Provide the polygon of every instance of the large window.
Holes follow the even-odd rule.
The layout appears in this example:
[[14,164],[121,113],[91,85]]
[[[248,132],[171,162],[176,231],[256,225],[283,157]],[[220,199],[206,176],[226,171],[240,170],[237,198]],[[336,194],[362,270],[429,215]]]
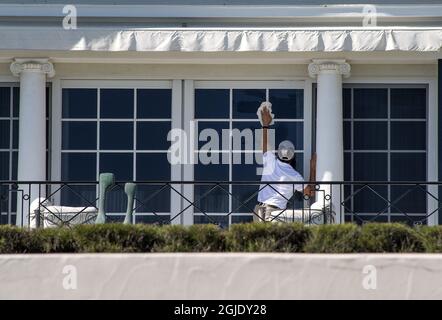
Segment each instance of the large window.
[[[356,86],[345,87],[343,91],[345,181],[393,181],[398,182],[427,181],[427,90],[425,86],[410,85],[406,86]],[[361,185],[355,185],[346,189],[346,195],[354,194],[345,204],[347,209],[345,219],[354,222],[370,221],[389,222],[402,221],[410,223],[417,222],[427,223],[424,217],[427,213],[427,197],[425,189],[417,188],[405,195],[403,194],[411,187],[395,185],[390,186],[372,185],[368,188]],[[405,212],[409,217],[404,216]]]
[[[170,145],[166,138],[171,127],[172,88],[169,83],[145,87],[63,87],[62,92],[62,133],[61,178],[66,181],[97,181],[100,173],[113,172],[117,181],[171,181],[171,167],[166,155]],[[136,203],[137,210],[134,215],[134,222],[164,222],[170,219],[171,190],[166,188],[159,192],[156,197],[147,202],[143,201],[152,194],[161,189],[162,185],[148,185],[138,184],[136,198],[141,201]],[[97,193],[96,187],[91,184],[63,190],[61,201],[63,205],[86,205],[84,198],[90,201],[95,201]],[[123,188],[117,188],[109,194],[107,209],[108,221],[123,221],[127,203]]]
[[[257,119],[256,111],[262,101],[271,101],[276,116],[274,128],[276,146],[283,140],[291,140],[296,148],[297,170],[303,175],[304,157],[304,104],[303,89],[291,83],[287,84],[278,83],[256,84],[231,84],[203,83],[195,86],[195,104],[194,117],[198,141],[198,145],[195,158],[194,181],[260,181],[262,164],[261,135],[260,125]],[[232,223],[252,221],[252,212],[256,203],[258,186],[233,185],[216,186],[210,185],[202,185],[194,187],[194,198],[199,211],[195,207],[193,222],[198,223],[217,222],[225,226]],[[207,129],[216,131],[219,138],[218,148],[205,148],[208,143],[212,145],[212,137]],[[290,207],[300,205],[299,201],[290,201]],[[226,131],[232,135],[226,139]],[[201,212],[207,213],[209,217]]]
[[[8,86],[0,86],[0,180],[17,180],[18,147],[18,125],[19,87],[10,85]],[[15,224],[16,217],[15,213],[16,209],[16,193],[12,190],[12,186],[3,185],[0,194],[0,224]]]

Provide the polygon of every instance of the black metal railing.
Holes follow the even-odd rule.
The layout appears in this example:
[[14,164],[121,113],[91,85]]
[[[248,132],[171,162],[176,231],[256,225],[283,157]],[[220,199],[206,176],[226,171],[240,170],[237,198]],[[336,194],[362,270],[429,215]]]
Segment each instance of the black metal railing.
[[[318,182],[310,184],[306,182],[213,181],[212,181],[137,181],[133,207],[134,217],[131,222],[143,222],[165,224],[213,223],[224,226],[237,222],[257,221],[278,222],[299,221],[308,224],[338,223],[349,222],[363,223],[372,222],[404,222],[412,225],[435,223],[442,208],[437,192],[442,183],[438,182],[369,182]],[[7,223],[35,227],[66,226],[94,223],[99,211],[99,182],[31,181],[0,181],[0,198],[1,224]],[[127,211],[127,197],[124,191],[125,182],[116,182],[107,191],[105,205],[106,221],[122,221]],[[256,207],[258,193],[265,188],[271,190],[274,194],[287,201],[287,207],[283,209],[273,208],[267,216],[260,215],[260,207]],[[287,200],[282,189],[286,188],[296,195]],[[303,190],[310,185],[311,192],[298,192]]]

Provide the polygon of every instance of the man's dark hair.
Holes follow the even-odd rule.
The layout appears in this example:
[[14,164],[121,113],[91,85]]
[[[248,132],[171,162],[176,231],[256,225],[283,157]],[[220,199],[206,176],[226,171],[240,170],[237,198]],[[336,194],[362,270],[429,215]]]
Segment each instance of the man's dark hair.
[[278,160],[284,163],[286,163],[292,166],[293,169],[296,170],[296,158],[295,156],[290,160],[286,160],[280,159],[278,156]]

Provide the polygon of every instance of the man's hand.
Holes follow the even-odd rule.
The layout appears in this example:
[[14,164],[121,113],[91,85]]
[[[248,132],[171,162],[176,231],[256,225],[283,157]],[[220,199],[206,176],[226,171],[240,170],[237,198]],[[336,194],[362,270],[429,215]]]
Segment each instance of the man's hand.
[[261,114],[262,124],[264,126],[269,126],[272,121],[272,117],[270,113],[268,108],[264,108],[261,110]]

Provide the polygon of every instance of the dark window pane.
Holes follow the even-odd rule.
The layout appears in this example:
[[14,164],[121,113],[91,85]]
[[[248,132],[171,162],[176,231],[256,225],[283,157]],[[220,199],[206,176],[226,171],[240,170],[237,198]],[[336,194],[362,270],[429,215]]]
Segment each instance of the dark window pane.
[[353,189],[352,185],[345,185],[344,188],[344,197],[342,200],[342,205],[345,212],[346,213],[352,213],[353,207],[353,194],[352,189]]
[[167,150],[170,146],[170,142],[167,138],[169,133],[171,129],[171,122],[137,122],[137,150]]
[[348,119],[351,118],[351,89],[347,88],[345,89],[343,89],[343,117]]
[[97,195],[97,185],[69,185],[69,184],[61,189],[61,206],[86,207],[97,207],[99,203],[96,203]]
[[62,114],[63,118],[97,118],[97,89],[62,89]]
[[100,122],[100,150],[133,150],[133,122]]
[[353,164],[354,168],[354,181],[388,181],[388,168],[387,153],[354,153],[354,160]]
[[[232,125],[232,129],[237,129],[232,131],[232,149],[244,151],[245,150],[261,150],[262,146],[262,132],[260,123],[258,121],[254,122],[239,122],[235,121]],[[270,135],[273,128],[271,128],[268,132],[269,136]]]
[[347,181],[351,181],[351,160],[352,154],[349,152],[345,152],[344,155],[344,180]]
[[4,219],[5,220],[0,220],[0,224],[6,224],[7,222],[7,215],[4,214],[9,212],[9,193],[8,191],[9,185],[0,185],[0,219]]
[[10,87],[0,87],[0,117],[10,117],[10,91],[11,91]]
[[153,213],[157,214],[170,212],[170,199],[171,191],[170,187],[166,184],[138,184],[136,190],[135,203],[136,213]]
[[397,185],[391,187],[391,200],[393,203],[391,210],[392,213],[407,214],[422,213],[426,213],[427,209],[427,199],[426,186],[401,186]]
[[[96,181],[96,153],[63,153],[61,161],[62,169],[62,180],[69,181]],[[61,205],[66,206],[88,206],[95,205],[95,200],[97,196],[97,189],[96,185],[68,185],[63,187],[61,191]]]
[[100,118],[133,118],[134,112],[134,89],[101,89],[100,94]]
[[[149,184],[139,184],[137,188],[136,202],[137,212],[170,212],[170,188],[164,184],[159,184],[155,185]],[[137,173],[136,180],[141,181],[170,181],[170,164],[167,158],[167,154],[141,154],[137,154]]]
[[231,219],[232,224],[237,223],[249,223],[253,221],[253,215],[243,215],[239,216],[232,216]]
[[194,166],[194,180],[199,181],[229,181],[229,164],[205,164],[199,163]]
[[[14,187],[10,189],[12,189],[13,190],[15,190],[8,193],[10,194],[11,202],[11,212],[16,213],[17,211],[17,196],[19,192],[15,187]],[[12,179],[15,180],[17,179]],[[21,196],[21,193],[20,194]]]
[[353,123],[354,127],[354,143],[353,150],[384,150],[388,149],[388,126],[387,122],[374,122],[356,121]]
[[137,118],[141,119],[146,118],[171,118],[171,109],[172,91],[169,89],[137,89]]
[[402,88],[400,89],[391,89],[391,118],[417,118],[426,119],[426,88]]
[[356,214],[388,212],[388,201],[387,203],[388,195],[388,186],[370,185],[354,185],[354,192],[353,197],[354,207],[354,211]]
[[[0,216],[0,224],[8,224],[9,218],[8,214],[4,214]],[[16,214],[11,214],[10,217],[11,217],[10,221],[10,225],[15,225],[16,223]]]
[[[8,214],[15,211],[16,206],[13,208],[11,208],[13,204],[12,203],[11,201],[15,201],[15,205],[17,202],[17,198],[16,196],[17,192],[17,187],[10,184],[3,184],[1,185],[0,186],[0,214],[3,213],[4,215],[4,219],[2,223],[0,223],[0,224],[4,224],[8,222]],[[0,163],[0,180],[3,180],[2,171],[2,166],[5,164]],[[4,160],[2,155],[0,152],[0,161]],[[10,180],[9,178],[5,180]]]
[[280,119],[303,119],[303,89],[269,89],[269,99],[272,104],[272,109],[274,114]]
[[194,224],[215,224],[219,225],[223,228],[227,228],[229,224],[229,217],[227,216],[213,215],[208,216],[202,215],[195,215],[194,218]]
[[97,150],[97,122],[84,122],[62,121],[62,149],[67,150]]
[[96,153],[62,153],[62,172],[61,176],[62,180],[71,181],[96,181]]
[[245,154],[243,153],[239,154],[235,153],[236,158],[234,157],[232,168],[232,181],[261,181],[261,170],[259,170],[263,165],[257,163],[262,163],[262,153],[250,154],[252,153]]
[[[229,185],[223,185],[219,186],[215,185],[198,184],[194,186],[195,212],[215,213],[218,212],[228,212],[229,204]],[[211,164],[205,165],[200,163],[194,166],[194,181],[229,181],[229,164]]]
[[124,185],[117,185],[108,191],[105,207],[106,205],[106,212],[115,213],[122,213],[126,212],[127,208],[127,196],[124,191]]
[[391,124],[391,150],[426,150],[426,122],[396,122],[392,121]]
[[12,152],[12,180],[17,180],[18,162],[18,152]]
[[391,153],[391,181],[425,181],[427,176],[426,161],[426,153]]
[[287,140],[291,141],[294,145],[296,150],[303,150],[304,145],[303,144],[304,137],[303,133],[304,128],[303,123],[299,122],[278,122],[276,121],[274,126],[275,132],[275,138],[276,142],[275,147],[277,148],[280,142]]
[[158,181],[170,181],[170,164],[166,153],[154,153],[156,154],[149,153],[139,153],[135,156],[137,157],[136,162],[137,163],[136,180],[141,181],[153,180]]
[[9,173],[9,152],[0,152],[0,180],[10,180]]
[[10,147],[10,121],[8,120],[0,120],[0,149],[9,149]]
[[344,121],[343,127],[344,143],[344,148],[345,150],[349,150],[352,148],[351,143],[352,136],[351,127],[351,122],[349,121]]
[[108,172],[110,173],[114,173],[116,181],[133,181],[133,153],[100,153],[100,173]]
[[[229,150],[229,122],[216,122],[198,121],[198,149],[201,149],[204,145],[204,150],[211,150],[215,151],[220,150]],[[227,134],[223,135],[223,129]],[[225,141],[222,140],[225,139]]]
[[19,112],[20,94],[20,88],[18,87],[13,87],[13,117],[19,117]]
[[354,118],[387,118],[388,102],[388,89],[364,89],[356,88],[353,90],[354,98]]
[[196,184],[194,187],[194,212],[213,213],[227,213],[229,208],[229,185],[220,185]]
[[136,215],[135,218],[135,222],[137,223],[150,224],[168,224],[171,222],[169,222],[171,218],[170,215]]
[[233,118],[248,119],[253,119],[257,118],[256,112],[261,103],[266,100],[266,89],[233,89]]
[[209,150],[202,150],[202,151],[194,153],[194,160],[199,162],[200,164],[205,165],[213,165],[226,164],[230,163],[231,155],[230,153],[226,152],[221,153]]
[[[235,213],[248,213],[252,214],[255,206],[257,202],[257,197],[259,190],[259,184],[243,185],[233,185],[232,188],[233,197],[232,198],[232,211]],[[236,164],[232,166],[232,181],[255,181],[259,182],[261,180],[261,176],[257,174],[258,164],[252,163],[254,164]],[[245,161],[240,162],[244,163]]]
[[[19,133],[19,120],[13,120],[13,144],[12,148],[14,149],[18,149]],[[48,138],[49,137],[47,133],[47,140]],[[47,128],[48,130],[48,125]]]
[[207,119],[216,118],[221,118],[228,119],[230,112],[230,89],[195,89],[195,118],[209,118]]

